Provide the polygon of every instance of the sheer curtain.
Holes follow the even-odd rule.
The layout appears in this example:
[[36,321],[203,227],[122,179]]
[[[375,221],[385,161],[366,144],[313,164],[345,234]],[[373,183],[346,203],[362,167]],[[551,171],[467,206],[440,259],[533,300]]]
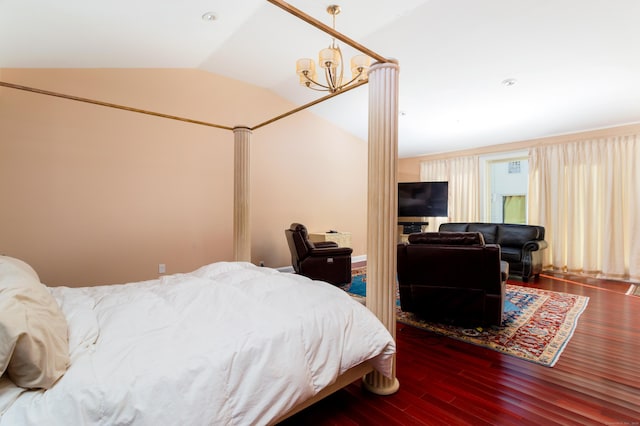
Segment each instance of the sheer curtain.
[[529,223],[545,225],[546,237],[550,247],[543,252],[545,268],[606,278],[640,280],[640,174],[636,170],[636,164],[640,159],[640,135],[628,135],[572,142],[565,144],[534,147],[529,150]]
[[448,218],[430,218],[427,230],[432,231],[437,231],[441,223],[458,221],[463,222],[479,221],[480,217],[479,156],[467,156],[457,158],[427,161],[421,163],[420,177],[422,181],[448,181],[449,198],[448,203]]

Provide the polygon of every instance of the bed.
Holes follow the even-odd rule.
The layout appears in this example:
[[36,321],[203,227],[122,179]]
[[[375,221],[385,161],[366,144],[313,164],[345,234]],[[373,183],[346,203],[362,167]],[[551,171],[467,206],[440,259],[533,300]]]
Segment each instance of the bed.
[[[0,368],[4,366],[0,380],[0,425],[46,424],[50,425],[89,424],[105,425],[122,424],[150,425],[177,424],[273,424],[339,387],[374,369],[390,377],[395,344],[390,334],[373,314],[343,291],[327,283],[243,262],[219,262],[204,266],[192,272],[167,276],[154,280],[114,285],[76,288],[43,286],[30,266],[16,259],[0,255]],[[34,318],[41,314],[38,310],[46,303],[58,320],[45,320],[43,324],[31,324],[28,332],[35,335],[30,350],[46,352],[33,357],[38,361],[53,355],[47,349],[57,345],[64,349],[40,373],[52,366],[53,374],[43,383],[20,383],[20,363],[12,359],[20,355],[19,347],[25,333],[11,333],[11,308],[19,305]],[[51,345],[48,337],[38,338],[38,332],[45,334],[56,328]]]

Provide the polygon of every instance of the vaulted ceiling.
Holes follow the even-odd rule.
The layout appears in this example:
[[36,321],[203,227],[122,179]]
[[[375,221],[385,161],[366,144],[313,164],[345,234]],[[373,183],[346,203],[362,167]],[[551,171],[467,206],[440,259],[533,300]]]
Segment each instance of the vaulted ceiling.
[[[335,0],[342,8],[335,29],[384,57],[395,58],[400,62],[400,85],[399,156],[404,157],[469,148],[640,122],[640,2],[635,0]],[[316,58],[317,52],[329,44],[330,37],[264,0],[219,1],[115,0],[100,2],[81,0],[0,0],[0,68],[155,68],[197,68],[248,82],[272,91],[300,106],[323,95],[300,86],[295,71],[295,60],[302,57]],[[365,85],[312,108],[314,112],[366,140],[367,126],[367,90]],[[330,26],[331,18],[325,11],[331,1],[293,0],[289,3]],[[346,60],[357,52],[341,43]],[[213,12],[215,20],[201,19],[206,12]]]

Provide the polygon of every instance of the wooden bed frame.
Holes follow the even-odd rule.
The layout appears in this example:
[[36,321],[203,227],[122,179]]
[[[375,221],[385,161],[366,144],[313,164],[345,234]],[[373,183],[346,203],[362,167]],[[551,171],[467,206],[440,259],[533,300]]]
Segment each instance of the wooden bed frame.
[[337,378],[335,382],[321,390],[321,391],[311,398],[297,405],[280,417],[275,420],[272,424],[276,424],[281,422],[315,403],[324,398],[345,387],[369,373],[373,371],[373,367],[366,361],[348,370]]

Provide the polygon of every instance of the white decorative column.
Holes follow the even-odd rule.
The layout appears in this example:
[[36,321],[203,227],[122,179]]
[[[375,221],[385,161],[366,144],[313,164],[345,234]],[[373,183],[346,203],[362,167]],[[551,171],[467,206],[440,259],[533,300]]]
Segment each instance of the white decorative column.
[[236,127],[233,129],[234,135],[234,214],[233,218],[234,258],[235,261],[251,261],[251,237],[250,214],[250,141],[252,132],[249,128],[243,127]]
[[[396,333],[396,316],[395,309],[396,297],[397,225],[397,166],[398,126],[398,81],[399,67],[397,61],[382,63],[375,63],[371,68],[369,74],[368,189],[367,252],[367,290],[366,305],[380,320],[395,339]],[[395,375],[396,368],[394,356],[392,378],[388,378],[375,371],[363,377],[364,388],[378,395],[388,395],[398,391],[399,383]]]

